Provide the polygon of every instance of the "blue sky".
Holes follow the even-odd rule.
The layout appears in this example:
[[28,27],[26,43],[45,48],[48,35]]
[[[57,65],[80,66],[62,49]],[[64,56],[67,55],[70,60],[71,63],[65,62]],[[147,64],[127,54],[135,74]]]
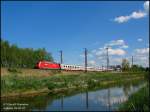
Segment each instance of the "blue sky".
[[135,63],[141,65],[148,66],[148,61],[149,43],[148,45],[149,37],[149,17],[148,12],[149,7],[148,2],[140,1],[135,1],[131,2],[127,1],[121,2],[117,1],[101,2],[91,2],[85,1],[79,2],[75,1],[65,2],[66,1],[60,2],[41,1],[27,2],[14,2],[6,1],[1,3],[1,37],[6,40],[13,44],[16,44],[20,47],[25,48],[27,47],[36,49],[45,47],[48,52],[51,52],[56,62],[59,62],[59,50],[63,50],[64,63],[69,64],[82,64],[84,60],[83,59],[83,54],[84,48],[88,48],[88,53],[89,65],[99,66],[106,64],[105,54],[105,48],[107,44],[110,48],[109,52],[110,56],[110,64],[114,65],[116,64],[120,64],[122,58],[126,58],[130,60],[131,55],[135,56]]

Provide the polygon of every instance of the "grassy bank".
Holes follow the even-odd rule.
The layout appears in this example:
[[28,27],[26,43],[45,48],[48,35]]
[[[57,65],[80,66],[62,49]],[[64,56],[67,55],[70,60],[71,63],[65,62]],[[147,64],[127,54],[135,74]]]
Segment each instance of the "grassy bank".
[[[144,73],[101,73],[96,72],[82,73],[84,72],[76,73],[58,73],[54,75],[49,75],[45,76],[41,74],[42,75],[37,74],[31,75],[21,75],[24,74],[19,72],[17,73],[10,72],[9,74],[1,76],[1,95],[4,96],[24,94],[31,93],[36,93],[44,91],[51,91],[55,90],[57,91],[70,88],[92,88],[98,86],[110,85],[115,83],[119,84],[127,81],[131,81],[137,79],[142,79],[144,75],[142,74]],[[46,71],[51,73],[53,72],[51,71]],[[31,72],[32,74],[34,73],[32,72]],[[42,72],[44,71],[39,71]]]
[[128,101],[124,103],[121,105],[119,110],[124,111],[122,110],[129,111],[135,111],[144,112],[142,111],[148,112],[149,110],[149,87],[147,84],[147,86],[142,88],[137,92],[133,94],[129,97]]

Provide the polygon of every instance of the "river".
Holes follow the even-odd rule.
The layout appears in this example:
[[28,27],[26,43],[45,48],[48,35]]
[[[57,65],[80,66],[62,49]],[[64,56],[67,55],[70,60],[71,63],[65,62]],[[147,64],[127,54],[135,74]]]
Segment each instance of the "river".
[[59,93],[48,93],[41,94],[37,96],[23,97],[7,98],[3,98],[2,101],[1,108],[4,110],[11,110],[11,109],[15,110],[15,109],[19,110],[19,109],[23,110],[42,111],[112,111],[117,110],[120,104],[128,100],[128,97],[135,92],[145,85],[145,84],[143,81],[141,84],[141,82],[137,84],[133,84],[117,86],[110,87],[93,90],[92,89],[84,91],[80,90],[68,90],[67,92]]

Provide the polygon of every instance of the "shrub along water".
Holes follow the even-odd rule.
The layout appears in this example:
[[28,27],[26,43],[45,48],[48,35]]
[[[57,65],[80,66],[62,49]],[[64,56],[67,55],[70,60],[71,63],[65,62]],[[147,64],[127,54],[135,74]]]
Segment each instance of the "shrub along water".
[[135,111],[144,112],[142,111],[148,112],[149,110],[149,86],[148,85],[142,88],[137,92],[133,94],[130,96],[128,101],[120,105],[120,106],[119,110],[131,111]]
[[15,93],[19,92],[22,93],[26,91],[34,90],[37,91],[41,89],[46,88],[50,90],[64,88],[85,88],[92,88],[97,86],[101,86],[108,83],[109,82],[111,82],[107,84],[118,83],[117,84],[121,83],[125,83],[130,80],[134,81],[133,80],[133,79],[138,78],[141,80],[144,76],[143,74],[130,74],[130,75],[125,73],[121,74],[122,73],[96,73],[93,72],[89,73],[82,73],[74,75],[65,75],[59,74],[51,76],[45,77],[27,76],[22,76],[16,73],[12,73],[6,76],[2,76],[1,79],[1,89],[2,95],[9,94],[12,92]]
[[119,110],[132,111],[137,111],[141,112],[143,111],[148,112],[149,110],[149,105],[150,107],[149,100],[149,74],[147,71],[145,74],[144,72],[144,76],[146,83],[147,81],[147,85],[139,90],[135,93],[130,96],[128,100],[129,101],[124,102],[126,103],[121,104]]

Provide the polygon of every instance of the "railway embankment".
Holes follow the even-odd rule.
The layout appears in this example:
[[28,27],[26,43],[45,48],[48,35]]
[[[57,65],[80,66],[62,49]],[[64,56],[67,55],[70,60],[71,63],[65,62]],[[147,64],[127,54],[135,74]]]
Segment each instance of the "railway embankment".
[[106,73],[100,72],[86,72],[88,73],[80,72],[65,72],[46,70],[37,70],[36,72],[36,69],[32,71],[31,69],[27,70],[10,71],[6,71],[6,69],[2,71],[1,72],[1,97],[15,96],[18,95],[35,95],[44,92],[58,92],[63,91],[67,89],[83,89],[100,87],[109,86],[115,84],[119,85],[124,83],[129,84],[130,82],[135,83],[138,81],[140,81],[144,80],[145,73],[127,73],[129,72],[123,73],[112,73],[104,72]]

